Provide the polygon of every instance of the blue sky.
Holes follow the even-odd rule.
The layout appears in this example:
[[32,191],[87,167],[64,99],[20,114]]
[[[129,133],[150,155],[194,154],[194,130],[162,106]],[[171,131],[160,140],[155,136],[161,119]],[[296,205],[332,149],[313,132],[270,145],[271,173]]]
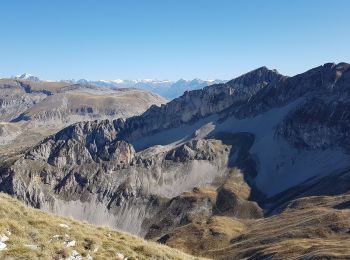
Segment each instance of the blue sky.
[[167,79],[192,78],[215,79],[230,79],[243,73],[263,65],[274,68],[287,75],[293,75],[327,62],[350,62],[350,33],[349,29],[350,9],[350,1],[346,0],[240,0],[157,0],[125,0],[121,1],[113,0],[5,0],[0,2],[0,29],[1,33],[0,46],[0,77],[6,77],[24,72],[28,72],[45,79],[68,79],[72,78],[101,79],[135,79],[148,78]]

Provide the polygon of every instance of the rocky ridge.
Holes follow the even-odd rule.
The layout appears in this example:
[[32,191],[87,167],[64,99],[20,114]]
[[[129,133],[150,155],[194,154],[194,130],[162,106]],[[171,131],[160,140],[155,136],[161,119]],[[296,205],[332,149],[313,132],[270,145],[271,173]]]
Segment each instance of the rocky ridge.
[[[204,252],[192,251],[197,254],[212,256],[216,254],[222,258],[278,255],[275,248],[248,251],[262,230],[246,228],[251,224],[268,223],[280,223],[292,216],[303,218],[308,211],[289,210],[294,200],[303,196],[320,195],[319,190],[326,190],[324,185],[332,179],[336,184],[349,166],[348,141],[347,129],[350,119],[347,110],[350,70],[350,64],[341,63],[324,65],[293,77],[286,77],[263,67],[242,76],[225,84],[213,85],[200,90],[191,91],[161,107],[152,107],[141,115],[126,119],[83,122],[72,125],[51,136],[9,161],[1,169],[0,189],[36,207],[100,224],[105,224],[190,251],[192,242],[178,244],[189,230],[198,230],[194,239],[203,238],[208,244],[220,236],[220,247],[230,249]],[[321,207],[320,212],[326,211],[332,216],[341,218],[347,212],[338,212],[327,204]],[[226,225],[241,227],[234,232],[229,234],[221,228]],[[313,231],[312,243],[327,236]],[[291,236],[297,239],[306,239],[298,232]],[[329,222],[321,220],[327,227],[324,232],[329,232]],[[346,193],[348,189],[345,184],[341,192]],[[249,241],[242,243],[248,247],[239,247],[241,241]],[[289,238],[281,236],[279,242]],[[260,239],[261,244],[271,244]]]

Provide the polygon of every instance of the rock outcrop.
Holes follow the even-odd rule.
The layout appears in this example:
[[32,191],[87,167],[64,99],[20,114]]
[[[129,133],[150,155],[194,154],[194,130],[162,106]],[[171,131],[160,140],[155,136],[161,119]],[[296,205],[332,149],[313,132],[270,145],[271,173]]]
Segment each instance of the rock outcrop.
[[315,150],[320,149],[324,150],[329,149],[342,149],[345,153],[350,153],[350,100],[347,96],[339,97],[338,95],[319,98],[313,98],[307,101],[307,102],[290,113],[278,128],[277,133],[289,141],[293,146]]
[[[135,152],[131,144],[125,141],[118,141],[116,137],[124,124],[123,120],[109,121],[105,120],[82,123],[77,123],[44,140],[29,150],[18,160],[2,174],[2,189],[34,206],[52,211],[59,214],[68,215],[100,224],[106,224],[141,235],[145,234],[148,230],[148,219],[153,217],[163,206],[166,201],[197,185],[215,185],[217,179],[224,178],[227,173],[226,165],[228,160],[229,148],[217,140],[204,140],[192,141],[178,147],[169,149],[155,154],[151,151]],[[182,154],[180,161],[175,155],[184,147],[191,147],[191,152]],[[99,209],[97,214],[95,209]],[[134,214],[134,218],[129,217]]]

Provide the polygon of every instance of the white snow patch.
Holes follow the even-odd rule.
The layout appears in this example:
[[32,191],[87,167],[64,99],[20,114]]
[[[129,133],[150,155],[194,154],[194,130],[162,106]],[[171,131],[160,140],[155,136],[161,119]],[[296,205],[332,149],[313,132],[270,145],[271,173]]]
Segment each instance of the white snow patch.
[[39,249],[38,245],[28,244],[24,244],[24,247],[28,248],[35,251]]
[[75,240],[71,240],[71,241],[66,242],[66,246],[69,247],[74,247],[76,245],[76,241]]
[[58,226],[62,228],[69,229],[71,228],[66,224],[59,224]]
[[81,260],[83,259],[81,255],[75,250],[73,250],[69,258],[67,259],[70,260]]
[[5,242],[9,240],[9,237],[3,234],[1,234],[0,237],[0,242]]
[[1,242],[0,243],[0,251],[6,250],[7,246],[5,243]]
[[125,258],[124,255],[120,253],[116,253],[116,255],[117,259],[122,260],[126,259]]

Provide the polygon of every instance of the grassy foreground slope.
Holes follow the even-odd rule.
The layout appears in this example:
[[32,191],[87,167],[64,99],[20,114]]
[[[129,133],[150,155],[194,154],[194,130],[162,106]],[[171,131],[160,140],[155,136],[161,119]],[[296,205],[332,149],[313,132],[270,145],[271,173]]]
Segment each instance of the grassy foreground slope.
[[[68,218],[61,217],[28,207],[20,202],[0,192],[0,241],[0,259],[106,259],[198,259],[174,249],[152,242],[147,241],[128,234],[112,230],[107,228],[94,226],[90,224],[73,220]],[[5,249],[1,250],[5,245]]]
[[170,234],[166,242],[167,245],[184,251],[190,254],[224,260],[235,259],[275,259],[350,259],[350,193],[334,196],[313,196],[297,199],[288,203],[282,212],[265,218],[255,219],[238,219],[222,216],[214,216],[201,223],[191,223],[177,228]]

